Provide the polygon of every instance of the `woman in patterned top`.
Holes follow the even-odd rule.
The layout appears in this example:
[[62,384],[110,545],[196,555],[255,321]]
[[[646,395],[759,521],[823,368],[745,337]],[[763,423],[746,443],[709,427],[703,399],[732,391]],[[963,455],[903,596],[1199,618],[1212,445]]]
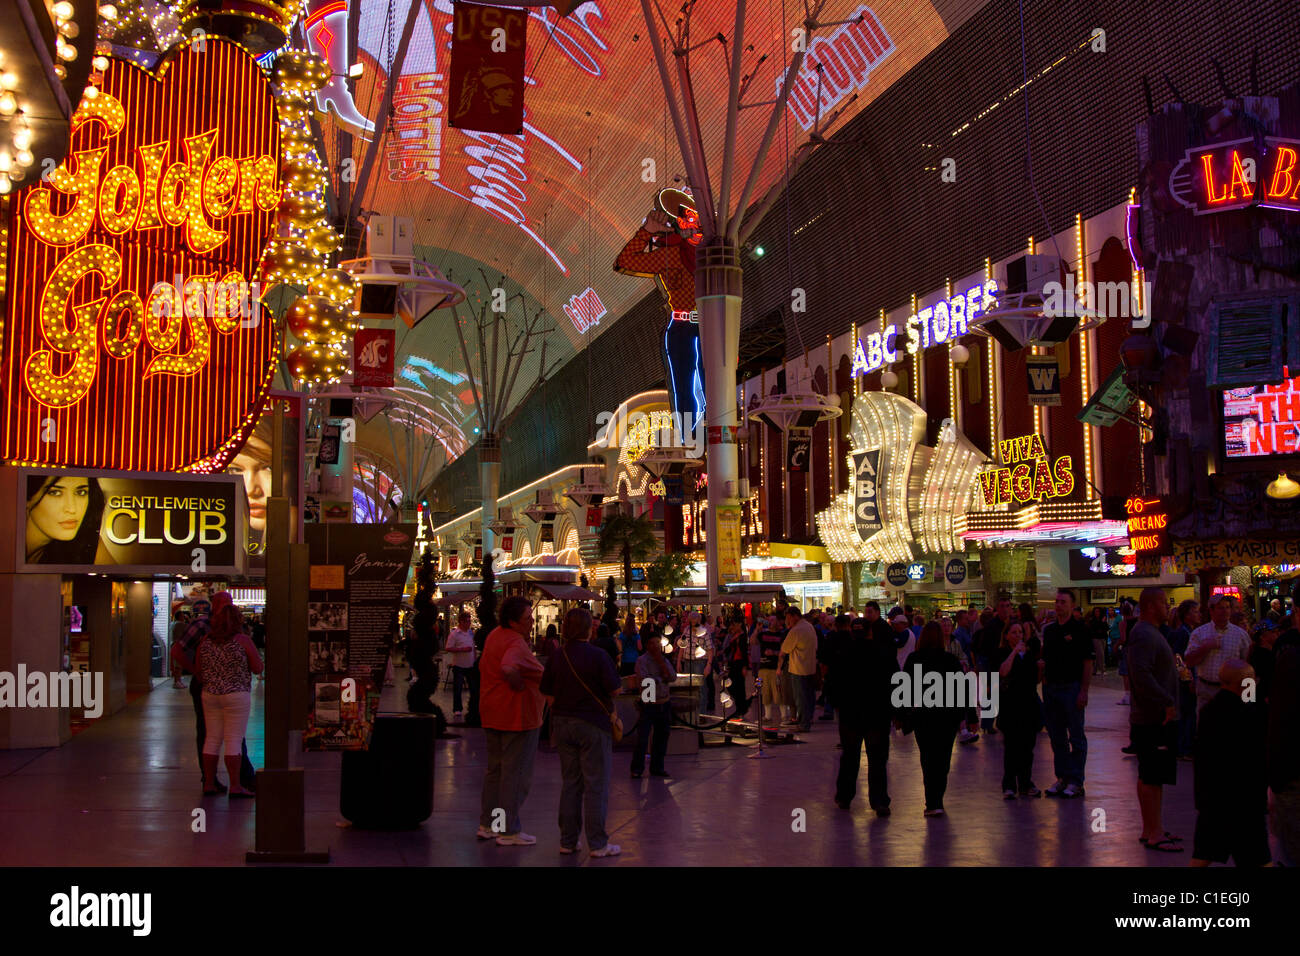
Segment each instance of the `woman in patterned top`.
[[263,661],[245,631],[242,611],[232,603],[213,614],[209,631],[199,644],[196,655],[196,673],[202,684],[202,700],[206,729],[203,751],[204,795],[213,795],[219,792],[216,785],[217,763],[223,740],[225,744],[225,760],[231,783],[229,793],[230,798],[250,798],[254,792],[236,784],[240,777],[241,746],[250,710],[252,674],[262,673]]

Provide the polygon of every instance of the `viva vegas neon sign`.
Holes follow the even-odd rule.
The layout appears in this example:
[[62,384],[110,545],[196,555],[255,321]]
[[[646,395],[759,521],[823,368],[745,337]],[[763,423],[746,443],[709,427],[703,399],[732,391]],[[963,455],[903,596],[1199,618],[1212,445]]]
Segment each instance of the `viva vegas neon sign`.
[[987,469],[979,473],[979,485],[984,505],[990,507],[1000,504],[1025,504],[1031,501],[1070,496],[1075,487],[1071,456],[1066,455],[1050,460],[1041,436],[1035,433],[999,441],[998,445],[1003,467]]
[[996,281],[990,279],[917,311],[903,323],[883,322],[881,329],[859,338],[854,347],[852,374],[856,376],[870,373],[899,361],[904,353],[910,354],[955,340],[968,333],[970,323],[978,315],[992,306],[998,289]]

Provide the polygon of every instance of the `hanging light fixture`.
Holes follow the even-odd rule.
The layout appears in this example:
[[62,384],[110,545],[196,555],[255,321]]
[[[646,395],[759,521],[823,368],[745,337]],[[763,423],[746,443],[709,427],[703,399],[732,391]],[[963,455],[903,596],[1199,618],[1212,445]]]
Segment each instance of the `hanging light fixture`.
[[1266,490],[1267,495],[1271,498],[1282,500],[1290,499],[1300,496],[1300,484],[1291,478],[1287,473],[1283,472],[1278,475],[1277,479],[1269,483]]

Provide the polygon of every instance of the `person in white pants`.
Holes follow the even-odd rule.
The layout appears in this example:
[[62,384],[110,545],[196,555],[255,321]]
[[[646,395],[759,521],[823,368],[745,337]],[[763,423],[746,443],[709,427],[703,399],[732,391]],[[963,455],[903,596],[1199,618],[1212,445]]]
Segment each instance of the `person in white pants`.
[[229,797],[234,798],[251,798],[255,793],[240,784],[241,749],[250,710],[252,675],[263,672],[263,661],[244,628],[243,613],[236,605],[228,604],[212,615],[210,631],[199,644],[196,654],[196,675],[202,682],[202,701],[206,731],[203,753],[204,795],[219,794],[216,782],[217,763],[224,742],[225,761],[230,778]]

